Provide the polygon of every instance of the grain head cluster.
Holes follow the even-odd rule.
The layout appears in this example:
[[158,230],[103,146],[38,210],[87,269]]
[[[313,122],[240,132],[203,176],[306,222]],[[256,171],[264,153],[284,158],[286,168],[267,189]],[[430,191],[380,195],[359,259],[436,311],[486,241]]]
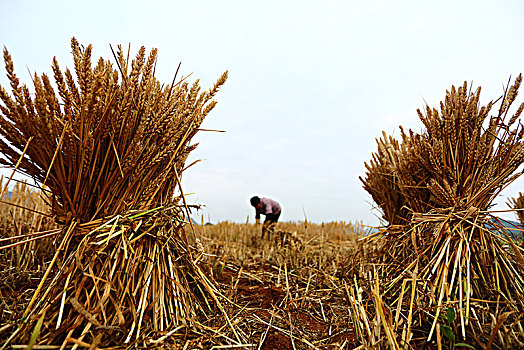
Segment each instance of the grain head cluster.
[[425,127],[425,132],[418,134],[411,130],[407,133],[401,128],[401,142],[387,135],[377,141],[378,149],[367,167],[366,179],[362,179],[365,188],[372,196],[383,212],[383,217],[389,224],[408,223],[412,213],[424,213],[437,208],[454,208],[459,211],[474,208],[486,211],[503,188],[521,174],[514,172],[524,159],[524,147],[522,141],[524,131],[521,124],[515,124],[524,109],[524,103],[508,118],[509,108],[516,97],[522,79],[520,75],[507,92],[496,116],[488,117],[494,103],[479,107],[480,87],[474,92],[469,91],[466,83],[457,89],[453,86],[440,106],[440,111],[427,105],[424,112],[418,110],[419,116]]
[[521,191],[517,197],[513,197],[508,199],[507,204],[509,207],[515,211],[517,218],[522,225],[524,225],[524,194]]
[[19,161],[18,170],[50,188],[53,194],[53,212],[64,221],[74,218],[83,221],[111,215],[131,209],[148,208],[170,200],[174,193],[187,156],[194,147],[189,143],[205,117],[216,104],[212,99],[227,77],[227,71],[209,91],[201,91],[197,80],[191,85],[185,81],[163,86],[154,77],[157,55],[154,48],[147,57],[143,46],[131,62],[120,46],[115,54],[118,70],[107,60],[100,59],[94,67],[91,62],[91,46],[84,48],[73,38],[71,46],[75,65],[76,79],[69,69],[61,70],[55,58],[52,64],[56,92],[47,74],[33,75],[34,96],[26,85],[21,85],[14,71],[13,63],[8,51],[4,48],[4,60],[12,91],[12,96],[0,87],[1,110],[0,131],[5,140],[0,141],[0,150],[3,155],[2,163],[14,167]]

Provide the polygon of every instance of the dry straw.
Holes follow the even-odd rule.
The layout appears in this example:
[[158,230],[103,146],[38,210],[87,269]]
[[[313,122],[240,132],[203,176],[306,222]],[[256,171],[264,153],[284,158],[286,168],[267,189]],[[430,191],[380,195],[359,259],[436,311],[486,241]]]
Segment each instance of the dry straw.
[[511,198],[508,199],[507,204],[511,209],[515,211],[517,217],[520,223],[524,225],[524,194],[521,191],[517,197]]
[[[5,191],[4,195],[0,200],[0,243],[3,247],[0,251],[0,265],[4,271],[14,267],[18,273],[25,273],[29,271],[41,270],[45,264],[45,258],[51,254],[53,248],[50,239],[42,239],[41,235],[53,236],[58,231],[48,212],[48,206],[42,196],[25,182],[16,181],[11,191]],[[0,188],[4,185],[4,179],[0,177]]]
[[[517,122],[523,109],[522,103],[513,115],[508,112],[523,78],[519,75],[512,86],[506,90],[497,113],[493,116],[488,116],[495,103],[490,102],[485,106],[479,107],[480,88],[472,92],[466,84],[448,91],[438,110],[427,106],[424,112],[417,111],[425,127],[424,133],[406,132],[401,128],[401,142],[386,136],[378,141],[378,148],[367,168],[364,186],[382,210],[384,219],[390,224],[381,239],[383,248],[378,260],[385,266],[377,272],[381,276],[384,298],[393,307],[394,319],[390,326],[397,331],[397,339],[405,343],[411,342],[415,332],[423,333],[428,340],[436,339],[440,346],[449,334],[447,327],[451,327],[457,339],[486,344],[490,339],[502,347],[520,345],[524,338],[519,318],[524,307],[524,290],[522,249],[506,236],[488,211],[497,195],[520,174],[518,170],[524,160],[523,127]],[[506,325],[494,331],[497,336],[491,337],[496,321],[505,312],[510,312]]]
[[212,99],[227,78],[227,72],[222,75],[210,90],[202,91],[197,81],[190,85],[184,77],[170,85],[163,85],[153,77],[157,60],[156,48],[147,55],[143,46],[133,60],[119,45],[114,55],[117,69],[107,60],[99,59],[95,66],[91,62],[91,45],[84,48],[73,37],[71,45],[75,69],[62,71],[55,58],[52,64],[54,85],[46,74],[33,76],[34,92],[18,81],[9,52],[4,48],[4,60],[12,94],[0,86],[0,139],[1,162],[36,180],[38,184],[49,188],[52,213],[63,228],[58,234],[56,251],[12,338],[26,343],[37,320],[43,318],[38,342],[64,346],[68,343],[97,345],[132,341],[185,324],[198,325],[202,317],[220,307],[220,301],[214,286],[195,263],[184,229],[185,216],[179,203],[181,196],[180,181],[187,156],[195,148],[190,143],[205,117],[217,103]]

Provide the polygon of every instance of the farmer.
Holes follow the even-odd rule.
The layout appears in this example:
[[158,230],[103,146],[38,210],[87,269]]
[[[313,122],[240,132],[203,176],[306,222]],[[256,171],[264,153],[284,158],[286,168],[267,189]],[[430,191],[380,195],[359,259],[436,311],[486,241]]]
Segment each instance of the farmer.
[[255,217],[256,221],[256,225],[260,223],[260,216],[261,214],[265,215],[265,219],[262,228],[262,240],[266,232],[268,232],[268,239],[269,237],[269,227],[277,222],[281,213],[281,207],[279,203],[269,198],[254,196],[250,200],[251,206],[255,207],[256,213]]

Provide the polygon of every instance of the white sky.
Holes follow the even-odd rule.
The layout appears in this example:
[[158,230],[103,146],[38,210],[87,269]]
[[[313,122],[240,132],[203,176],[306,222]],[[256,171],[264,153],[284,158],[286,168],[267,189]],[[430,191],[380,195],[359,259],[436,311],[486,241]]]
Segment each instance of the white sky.
[[[51,59],[56,56],[61,66],[73,67],[69,41],[73,35],[84,45],[94,44],[94,59],[112,57],[108,44],[130,46],[134,55],[141,45],[159,50],[156,76],[162,82],[170,84],[178,63],[182,62],[181,73],[200,79],[204,88],[210,87],[223,71],[229,70],[229,79],[217,96],[218,104],[202,127],[226,130],[226,133],[202,133],[194,140],[201,143],[190,158],[203,160],[184,173],[183,183],[190,202],[205,204],[204,220],[244,222],[248,215],[254,220],[249,198],[255,194],[276,199],[284,206],[281,220],[304,220],[304,210],[310,221],[359,221],[373,225],[378,224],[377,213],[371,211],[370,197],[362,188],[357,176],[364,176],[364,162],[370,159],[382,130],[398,137],[398,125],[420,132],[422,126],[415,113],[425,102],[436,107],[451,85],[460,85],[466,80],[482,87],[482,104],[499,97],[508,78],[524,72],[524,1],[393,1],[287,1],[283,0],[161,1],[25,1],[0,0],[0,44],[6,46],[13,57],[16,71],[24,83],[31,82],[27,71],[51,73]],[[497,209],[506,209],[506,198],[524,190],[524,180],[519,180],[502,193]],[[6,87],[5,69],[1,69],[0,83]]]

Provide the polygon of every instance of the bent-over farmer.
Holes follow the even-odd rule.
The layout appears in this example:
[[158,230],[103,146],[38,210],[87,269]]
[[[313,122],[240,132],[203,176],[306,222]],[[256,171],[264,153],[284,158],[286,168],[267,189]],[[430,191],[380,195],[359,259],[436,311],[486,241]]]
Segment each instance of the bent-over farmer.
[[[262,240],[265,234],[268,230],[270,225],[277,223],[281,212],[281,207],[279,203],[269,198],[254,196],[250,200],[251,206],[255,207],[256,213],[255,218],[258,225],[260,222],[260,214],[265,215],[265,219],[262,228]],[[269,232],[268,237],[269,239]]]

